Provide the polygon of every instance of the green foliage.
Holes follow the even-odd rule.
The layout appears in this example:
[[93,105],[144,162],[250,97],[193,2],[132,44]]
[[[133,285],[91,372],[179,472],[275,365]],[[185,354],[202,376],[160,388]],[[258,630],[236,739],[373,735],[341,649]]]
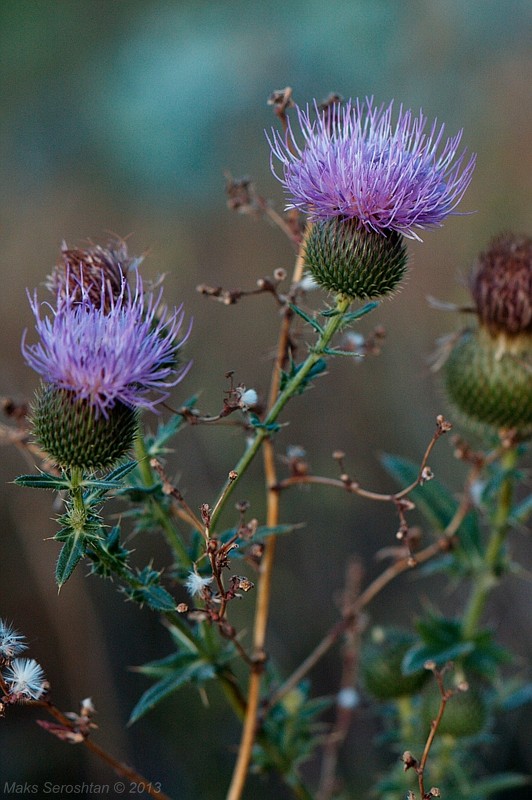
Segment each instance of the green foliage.
[[55,579],[59,589],[61,588],[71,575],[84,554],[85,546],[82,534],[73,532],[66,540],[60,552],[56,566],[55,575]]
[[[483,552],[478,513],[472,509],[463,519],[456,533],[457,546],[450,557],[445,556],[438,561],[438,569],[449,572],[458,577],[465,577],[483,565],[482,556]],[[409,496],[430,524],[438,531],[444,532],[460,505],[453,494],[438,479],[434,478],[422,485],[414,487]],[[384,467],[401,485],[409,485],[418,479],[419,465],[407,459],[393,455],[385,454],[381,460]],[[429,569],[435,571],[433,561]]]
[[[531,781],[527,776],[509,772],[479,778],[474,773],[474,763],[462,741],[458,740],[459,744],[451,744],[449,739],[443,744],[437,739],[432,749],[433,757],[429,762],[430,785],[437,785],[442,797],[451,800],[488,800],[496,793],[528,785]],[[381,800],[405,800],[407,790],[409,786],[417,798],[418,788],[417,776],[411,771],[405,774],[402,764],[398,763],[375,787],[371,795]],[[445,765],[444,769],[435,773],[430,767],[435,760]]]
[[109,579],[115,573],[120,574],[126,572],[127,561],[131,551],[123,547],[120,540],[120,525],[115,525],[112,529],[106,532],[103,528],[97,548],[88,548],[87,556],[93,560],[91,572]]
[[[473,686],[466,691],[457,691],[447,700],[444,711],[438,730],[438,736],[451,736],[458,738],[475,736],[482,732],[486,725],[488,718],[488,705],[485,690],[477,686]],[[423,729],[428,732],[432,721],[436,718],[441,701],[441,694],[437,686],[432,685],[429,690],[424,692],[422,699],[421,716],[423,723]]]
[[[305,526],[300,523],[286,523],[273,526],[262,525],[257,527],[253,532],[252,536],[249,540],[239,537],[239,549],[231,552],[231,558],[245,557],[246,544],[251,544],[261,543],[270,537],[275,536],[275,537],[292,533],[296,530]],[[227,543],[240,533],[238,528],[233,528],[223,531],[220,535],[216,537],[221,543]]]
[[130,579],[129,585],[122,587],[122,590],[127,597],[142,606],[146,604],[156,611],[171,611],[175,609],[176,603],[172,596],[160,583],[160,572],[154,570],[149,566],[147,566],[137,571],[135,577]]
[[249,413],[249,420],[252,426],[257,429],[261,429],[273,433],[277,432],[281,428],[280,424],[275,422],[267,423],[262,422],[258,416],[253,413]]
[[[305,311],[294,304],[290,303],[289,306],[291,310],[303,319],[320,335],[324,335],[324,329],[318,322],[315,318],[308,315]],[[335,309],[334,313],[338,313]]]
[[485,800],[497,793],[510,790],[511,789],[530,785],[531,781],[530,777],[517,773],[507,772],[505,773],[495,774],[475,781],[475,783],[469,787],[469,793],[466,800]]
[[196,626],[195,634],[179,615],[174,615],[172,624],[167,625],[176,649],[174,652],[164,657],[134,668],[135,671],[157,681],[144,692],[131,713],[130,725],[183,686],[190,685],[198,689],[214,679],[226,677],[228,664],[235,654],[235,650],[233,644],[212,636],[212,630],[209,624]]
[[497,705],[503,712],[511,711],[521,707],[526,704],[532,703],[532,683],[521,684],[521,682],[509,681],[505,681],[504,685],[499,691],[499,695],[497,698]]
[[430,614],[416,622],[415,626],[421,641],[409,649],[403,658],[402,669],[405,674],[411,674],[422,668],[427,661],[432,661],[439,669],[449,662],[458,662],[466,672],[470,671],[479,676],[494,679],[500,665],[511,660],[509,653],[494,641],[494,634],[490,631],[482,630],[469,638],[464,638],[462,623],[460,620],[446,618],[436,614]]
[[149,688],[141,697],[131,713],[129,723],[132,724],[187,683],[193,683],[199,686],[215,677],[216,671],[212,663],[194,653],[183,652],[171,655],[163,659],[146,664],[136,670],[152,677],[161,677],[158,681]]
[[[355,321],[361,318],[379,306],[379,301],[370,301],[354,311],[346,313],[342,315],[342,323],[340,329],[345,327]],[[321,315],[328,318],[335,316],[339,313],[337,309],[332,309],[321,312]]]
[[402,669],[404,656],[417,641],[415,634],[408,631],[395,628],[379,628],[372,629],[370,639],[362,647],[360,667],[366,690],[380,700],[387,700],[416,693],[426,682],[430,677],[430,673],[421,665],[417,671],[411,670],[405,674]]
[[13,481],[17,485],[32,488],[46,489],[56,491],[68,490],[70,486],[69,480],[65,477],[59,477],[46,473],[41,473],[41,474],[19,476]]
[[64,543],[58,558],[55,575],[57,585],[60,589],[71,576],[75,568],[85,554],[89,544],[98,540],[102,534],[102,520],[96,510],[90,510],[83,505],[79,505],[73,499],[67,502],[65,512],[58,520],[61,526],[60,530],[55,534],[54,539]]
[[[325,359],[319,358],[301,382],[296,390],[295,394],[302,394],[306,389],[310,388],[312,379],[324,374],[327,369],[327,363]],[[281,392],[285,390],[289,382],[296,377],[303,366],[305,362],[301,362],[300,364],[296,364],[292,358],[290,358],[290,369],[286,372],[282,370],[281,375],[280,388]]]
[[515,506],[510,514],[510,522],[515,525],[524,525],[528,520],[532,512],[532,494],[531,494]]
[[[147,450],[150,458],[163,455],[171,450],[167,445],[186,424],[186,417],[182,414],[175,414],[166,422],[160,422],[156,433],[151,435],[146,435],[145,440]],[[181,407],[191,412],[196,406],[198,399],[198,395],[193,395],[184,402]]]
[[328,697],[309,699],[309,685],[305,683],[289,692],[279,703],[268,709],[262,724],[253,754],[253,761],[255,768],[262,772],[275,771],[281,774],[289,785],[297,785],[300,779],[298,770],[300,765],[310,757],[319,743],[318,735],[325,729],[318,719],[322,713],[332,705],[333,699]]
[[93,503],[115,494],[123,487],[124,478],[132,472],[138,464],[135,460],[130,460],[122,463],[105,476],[100,479],[90,477],[82,480],[80,485],[87,490],[85,497],[86,503]]

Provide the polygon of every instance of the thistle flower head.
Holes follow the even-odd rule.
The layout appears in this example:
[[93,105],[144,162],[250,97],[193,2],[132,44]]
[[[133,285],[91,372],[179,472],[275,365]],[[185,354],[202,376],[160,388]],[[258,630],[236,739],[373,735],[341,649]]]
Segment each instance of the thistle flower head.
[[532,240],[529,236],[506,233],[493,239],[477,259],[470,281],[470,285],[478,318],[478,327],[464,331],[454,339],[444,363],[443,376],[448,397],[465,423],[482,435],[493,435],[494,430],[512,430],[517,438],[523,440],[532,437]]
[[23,699],[38,700],[46,688],[46,683],[43,670],[35,659],[20,658],[16,658],[6,669],[3,676],[10,689],[10,695],[19,696],[18,699]]
[[360,227],[386,235],[388,231],[396,231],[410,238],[419,238],[413,229],[439,226],[448,215],[454,213],[470,182],[475,164],[475,156],[459,152],[462,130],[450,138],[444,138],[444,127],[435,121],[429,126],[422,112],[416,115],[400,106],[395,122],[392,118],[393,105],[375,107],[371,98],[364,101],[349,101],[345,106],[335,102],[320,112],[315,102],[316,119],[312,121],[309,107],[303,109],[296,106],[298,121],[303,141],[300,147],[290,122],[286,137],[274,130],[269,141],[273,157],[280,162],[282,169],[281,181],[288,196],[287,208],[296,208],[308,214],[312,220],[327,220],[338,217],[356,220]]
[[0,660],[9,661],[27,648],[24,635],[16,631],[11,625],[7,624],[4,620],[0,619]]
[[532,334],[532,238],[528,236],[505,233],[493,239],[486,250],[478,256],[471,278],[471,289],[481,324],[487,327],[493,335],[501,333],[511,336],[517,336],[521,334]]
[[156,294],[144,292],[141,278],[137,273],[135,290],[131,289],[122,276],[120,294],[114,297],[104,277],[100,277],[99,301],[95,299],[93,292],[80,283],[74,293],[67,287],[65,297],[59,295],[56,309],[46,304],[44,314],[35,294],[30,300],[40,341],[28,346],[23,337],[22,350],[27,363],[42,376],[45,383],[70,392],[75,400],[85,401],[94,409],[96,417],[102,415],[106,418],[117,402],[134,409],[145,408],[156,410],[156,404],[168,397],[169,389],[180,381],[190,366],[178,367],[176,363],[177,350],[187,338],[190,328],[179,342],[178,336],[183,320],[183,312],[181,307],[170,313],[160,313],[161,290]]
[[122,290],[124,276],[131,270],[135,270],[144,259],[129,256],[125,241],[119,239],[108,243],[106,247],[92,244],[83,248],[69,248],[65,241],[62,245],[60,259],[47,279],[46,284],[53,294],[64,298],[68,296],[73,300],[82,301],[83,288],[94,303],[99,305],[102,297],[102,281],[106,286],[105,297],[109,300],[118,298]]

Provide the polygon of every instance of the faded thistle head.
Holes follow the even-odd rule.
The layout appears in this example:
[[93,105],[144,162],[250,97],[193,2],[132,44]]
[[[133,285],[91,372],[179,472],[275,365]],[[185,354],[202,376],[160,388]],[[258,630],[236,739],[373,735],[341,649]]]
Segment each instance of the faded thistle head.
[[134,271],[141,264],[143,257],[129,257],[126,242],[120,239],[116,239],[105,246],[91,244],[83,248],[71,248],[63,241],[60,258],[47,279],[46,284],[53,294],[65,299],[69,297],[72,301],[82,301],[83,289],[97,306],[101,304],[103,286],[107,305],[106,311],[110,311],[110,301],[119,297],[122,291],[124,278],[130,271]]
[[463,331],[454,343],[444,366],[444,381],[449,398],[467,420],[497,429],[514,430],[519,438],[526,438],[532,434],[532,238],[508,233],[494,239],[477,260],[470,281],[479,327]]
[[140,276],[135,272],[135,285],[132,289],[122,273],[118,294],[109,283],[107,274],[102,270],[99,278],[94,274],[88,286],[80,280],[71,291],[69,281],[58,288],[55,307],[38,302],[36,294],[30,297],[39,342],[29,345],[24,334],[22,349],[26,362],[41,375],[43,381],[34,403],[32,419],[35,436],[42,449],[61,467],[78,467],[90,470],[109,466],[128,451],[135,435],[139,408],[156,410],[157,405],[167,397],[170,389],[184,377],[189,365],[179,366],[176,353],[187,338],[190,329],[179,339],[184,316],[181,308],[168,312],[161,309],[162,289],[156,293],[145,291]]
[[393,105],[374,107],[372,99],[349,101],[345,106],[335,102],[321,110],[314,103],[315,119],[311,119],[310,110],[296,107],[302,142],[300,146],[289,122],[286,138],[274,130],[270,139],[272,157],[281,162],[282,174],[276,175],[285,188],[288,198],[287,207],[299,209],[308,215],[312,225],[306,244],[306,264],[321,285],[352,297],[367,298],[389,294],[396,288],[406,272],[407,254],[403,237],[419,238],[415,230],[440,226],[448,215],[457,213],[456,208],[470,183],[476,157],[459,151],[462,130],[453,137],[444,139],[444,126],[435,122],[429,127],[422,111],[416,116],[401,107],[393,120]]
[[480,324],[488,329],[493,336],[501,334],[511,337],[532,333],[532,237],[505,233],[491,240],[489,247],[479,255],[474,266],[470,280],[471,290]]
[[25,636],[17,631],[9,624],[0,618],[0,665],[10,662],[16,656],[21,652],[27,649],[25,641]]
[[11,702],[24,702],[30,700],[37,700],[43,695],[46,690],[48,685],[45,679],[44,672],[42,668],[35,659],[23,658],[15,658],[5,670],[2,676],[8,688],[9,693],[7,699]]

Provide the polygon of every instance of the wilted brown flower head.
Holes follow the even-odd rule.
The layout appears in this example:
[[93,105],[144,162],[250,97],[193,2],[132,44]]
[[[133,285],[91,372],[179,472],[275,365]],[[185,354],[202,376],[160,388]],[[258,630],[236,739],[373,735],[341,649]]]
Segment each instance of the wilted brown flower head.
[[471,277],[470,285],[480,322],[494,335],[501,333],[513,336],[525,333],[532,333],[532,237],[505,233],[492,240],[487,250],[479,255]]
[[133,258],[128,255],[126,241],[118,239],[103,246],[90,244],[84,248],[70,248],[63,242],[60,259],[48,279],[46,285],[54,293],[64,297],[68,294],[74,302],[81,301],[82,295],[89,296],[94,304],[100,306],[102,297],[102,286],[105,286],[105,300],[110,304],[112,299],[117,299],[123,289],[123,277],[142,262],[142,258]]

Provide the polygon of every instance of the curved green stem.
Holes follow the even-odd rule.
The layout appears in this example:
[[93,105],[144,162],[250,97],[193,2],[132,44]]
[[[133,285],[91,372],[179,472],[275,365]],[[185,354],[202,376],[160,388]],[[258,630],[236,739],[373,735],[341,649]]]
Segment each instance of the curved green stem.
[[517,449],[513,448],[505,452],[501,460],[501,466],[505,474],[499,490],[498,502],[493,520],[491,532],[484,555],[484,568],[476,580],[463,617],[463,632],[464,638],[470,638],[475,635],[482,616],[489,593],[498,581],[501,561],[509,525],[509,517],[511,510],[513,491],[514,477],[513,473],[518,459]]
[[211,518],[211,530],[214,529],[221,512],[239,480],[243,475],[259,450],[263,441],[271,434],[271,426],[275,423],[290,398],[294,396],[307,379],[313,368],[326,352],[328,346],[334,335],[342,325],[343,318],[349,307],[352,299],[340,294],[337,299],[336,314],[328,318],[327,323],[315,346],[310,351],[306,359],[295,374],[288,381],[255,434],[254,438],[233,470],[237,476],[228,487],[224,486],[224,496],[222,501],[217,503]]
[[[163,531],[166,540],[180,566],[187,568],[192,568],[192,560],[189,555],[179,533],[176,529],[166,510],[161,505],[156,498],[152,496],[148,501],[151,505],[154,518]],[[155,484],[155,479],[149,463],[149,456],[142,433],[138,432],[134,442],[134,450],[138,465],[140,476],[144,487],[149,488]]]

